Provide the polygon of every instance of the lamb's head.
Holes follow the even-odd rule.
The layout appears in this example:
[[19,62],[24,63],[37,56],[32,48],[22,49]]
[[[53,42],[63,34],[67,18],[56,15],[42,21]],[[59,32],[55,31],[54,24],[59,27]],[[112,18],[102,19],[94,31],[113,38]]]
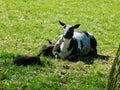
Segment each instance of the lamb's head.
[[63,37],[67,39],[71,39],[73,35],[74,31],[74,29],[78,28],[80,25],[81,24],[77,24],[73,26],[67,25],[64,23],[60,21],[59,22],[62,27],[63,25],[64,30],[63,28]]

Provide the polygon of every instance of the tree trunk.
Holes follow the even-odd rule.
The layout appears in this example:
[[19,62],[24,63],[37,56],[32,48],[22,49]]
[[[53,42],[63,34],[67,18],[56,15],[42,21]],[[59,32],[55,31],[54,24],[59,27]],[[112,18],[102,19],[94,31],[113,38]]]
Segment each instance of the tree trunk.
[[120,90],[120,44],[119,47],[114,61],[113,64],[110,74],[108,82],[107,90]]

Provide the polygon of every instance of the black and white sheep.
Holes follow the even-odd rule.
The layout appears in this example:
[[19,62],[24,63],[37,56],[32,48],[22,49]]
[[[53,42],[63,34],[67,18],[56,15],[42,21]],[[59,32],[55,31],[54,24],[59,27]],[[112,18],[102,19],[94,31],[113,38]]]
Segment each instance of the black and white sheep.
[[79,24],[77,24],[73,26],[69,25],[67,25],[64,23],[60,21],[59,20],[60,25],[62,25],[64,29],[63,31],[63,35],[62,33],[59,38],[56,42],[52,51],[53,55],[59,57],[63,59],[68,59],[72,60],[75,57],[87,55],[97,55],[97,51],[96,46],[97,48],[97,42],[94,36],[88,32],[79,30],[80,31],[75,31],[73,30],[77,28],[81,25]]

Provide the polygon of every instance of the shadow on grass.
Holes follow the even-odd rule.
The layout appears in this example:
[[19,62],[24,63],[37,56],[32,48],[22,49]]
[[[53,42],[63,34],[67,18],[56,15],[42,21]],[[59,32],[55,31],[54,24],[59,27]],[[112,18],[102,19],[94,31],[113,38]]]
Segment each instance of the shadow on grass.
[[77,59],[73,59],[75,60],[70,62],[76,62],[81,61],[87,64],[93,64],[95,60],[99,59],[102,60],[108,60],[110,56],[101,55],[98,55],[94,56],[88,56],[80,57]]
[[[93,64],[95,60],[100,60],[98,59],[103,60],[108,60],[110,56],[108,56],[97,54],[99,55],[93,56],[88,56],[80,57],[76,59],[76,57],[74,60],[70,60],[70,62],[76,62],[81,61],[87,64]],[[0,54],[0,59],[4,60],[2,61],[6,63],[7,62],[6,59],[12,59],[16,57],[16,55],[12,53],[5,53],[1,55]],[[44,63],[44,59],[41,66],[45,66],[45,63],[47,63],[49,66],[49,62],[45,62]],[[52,58],[53,58],[53,57],[52,56]]]

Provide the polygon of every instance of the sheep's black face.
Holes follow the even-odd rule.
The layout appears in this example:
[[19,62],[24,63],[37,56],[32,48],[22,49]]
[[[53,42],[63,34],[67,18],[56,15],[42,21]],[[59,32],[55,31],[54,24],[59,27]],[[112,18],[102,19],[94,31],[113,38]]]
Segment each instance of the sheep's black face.
[[77,24],[73,26],[67,25],[60,21],[59,22],[64,28],[63,33],[63,37],[67,39],[71,39],[73,35],[74,31],[74,29],[79,27],[80,25],[81,24]]
[[66,26],[65,24],[63,34],[64,38],[69,39],[71,39],[73,35],[73,31],[74,31],[72,27],[68,25]]

